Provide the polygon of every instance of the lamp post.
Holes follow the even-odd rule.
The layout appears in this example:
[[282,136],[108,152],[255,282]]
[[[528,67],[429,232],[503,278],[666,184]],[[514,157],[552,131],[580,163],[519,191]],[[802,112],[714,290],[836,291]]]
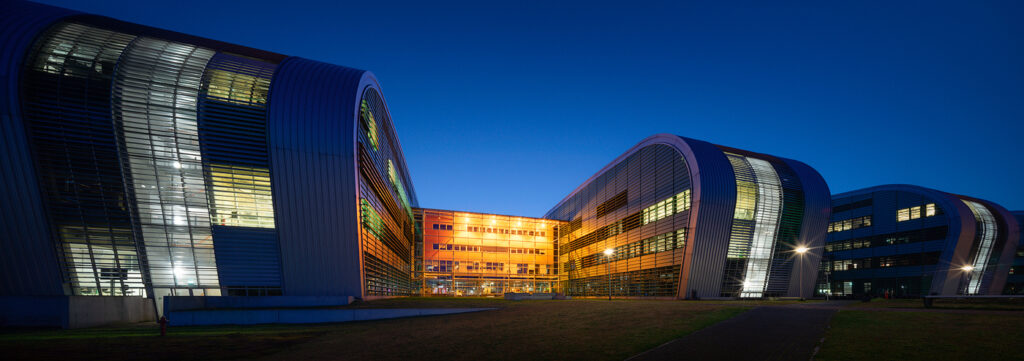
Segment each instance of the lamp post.
[[795,251],[798,255],[800,261],[799,264],[800,268],[799,273],[799,292],[801,301],[803,301],[804,297],[802,293],[803,289],[803,262],[805,253],[810,249],[804,246],[800,246],[795,249]]
[[607,284],[608,290],[608,300],[611,300],[611,278],[610,267],[611,257],[613,256],[614,252],[613,248],[609,248],[604,251],[604,255],[607,257],[606,264],[606,270],[608,285]]

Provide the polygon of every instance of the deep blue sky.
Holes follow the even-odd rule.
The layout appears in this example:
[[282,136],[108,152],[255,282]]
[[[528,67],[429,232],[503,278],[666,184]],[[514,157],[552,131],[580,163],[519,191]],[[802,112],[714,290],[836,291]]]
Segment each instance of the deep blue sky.
[[487,1],[456,4],[433,3],[261,1],[46,1],[42,2],[249,46],[373,71],[380,80],[398,130],[421,206],[540,217],[584,180],[641,139],[656,133],[673,133],[725,145],[804,161],[821,172],[835,193],[886,183],[910,183],[992,200],[1012,210],[1024,208],[1021,140],[1024,118],[1024,6],[1008,2],[965,1],[958,5],[933,1],[823,2],[772,6],[716,1],[679,5],[638,5],[634,2],[566,4],[515,1],[502,5]]

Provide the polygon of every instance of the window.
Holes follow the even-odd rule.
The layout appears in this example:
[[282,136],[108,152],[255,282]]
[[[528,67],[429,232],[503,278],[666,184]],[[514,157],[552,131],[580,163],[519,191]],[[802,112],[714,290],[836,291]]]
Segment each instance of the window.
[[897,210],[897,218],[898,222],[908,221],[910,220],[922,218],[922,207],[924,212],[924,217],[932,217],[939,213],[934,203],[930,203],[923,206],[916,206]]
[[374,150],[378,150],[378,146],[377,127],[375,119],[372,112],[369,108],[366,100],[362,99],[360,106],[360,117],[367,128],[367,136]]
[[871,227],[872,216],[863,216],[860,217],[844,220],[832,222],[828,225],[828,233],[845,231],[865,227]]
[[432,225],[432,229],[437,230],[445,230],[449,231],[453,230],[453,225],[449,224],[438,224],[436,223]]
[[675,214],[688,210],[690,205],[691,193],[690,189],[686,189],[672,197],[667,198],[653,205],[648,207],[642,211],[642,224],[648,224]]
[[274,228],[274,214],[269,173],[268,169],[220,164],[209,164],[207,171],[210,181],[212,193],[211,206],[211,216],[214,224],[228,226]]
[[407,194],[400,176],[398,172],[394,166],[392,161],[389,158],[387,162],[388,172],[389,178],[393,186],[397,192],[399,196],[402,205],[405,209],[412,219],[412,212],[409,203],[408,196]]

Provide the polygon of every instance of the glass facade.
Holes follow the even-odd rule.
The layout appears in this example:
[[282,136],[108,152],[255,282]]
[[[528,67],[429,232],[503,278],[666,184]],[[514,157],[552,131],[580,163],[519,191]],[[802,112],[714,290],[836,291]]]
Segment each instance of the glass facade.
[[267,148],[266,113],[271,78],[276,68],[275,64],[229,54],[219,53],[210,60],[203,75],[199,103],[199,136],[209,197],[211,218],[214,226],[275,228],[274,213]]
[[[692,194],[687,164],[678,152],[669,146],[657,144],[642,148],[603,172],[549,213],[550,217],[568,221],[559,227],[558,240],[559,283],[561,291],[573,296],[632,296],[675,297],[678,291],[681,266],[687,239]],[[613,251],[611,256],[604,255],[607,248]]]
[[113,118],[123,140],[121,144],[122,159],[129,179],[145,251],[150,279],[155,295],[220,295],[220,288],[214,251],[203,161],[200,148],[198,122],[198,99],[205,66],[214,55],[214,51],[191,45],[141,37],[132,42],[120,59],[114,79]]
[[[994,292],[992,287],[1007,233],[1002,227],[995,208],[980,201],[938,191],[912,186],[895,185],[877,187],[833,197],[833,215],[832,228],[825,246],[826,256],[821,265],[816,291],[820,294],[860,297],[867,296],[918,297],[926,295],[989,294],[1002,292],[1002,284]],[[962,212],[969,212],[973,223],[960,225]],[[872,219],[869,228],[855,226],[858,219]]]
[[360,238],[363,260],[363,269],[366,294],[372,296],[385,296],[408,295],[414,292],[412,280],[413,246],[415,231],[415,224],[412,211],[412,190],[406,186],[411,183],[403,165],[398,163],[402,156],[384,101],[376,89],[366,88],[361,97],[359,115],[358,152],[360,219]]
[[[977,294],[981,287],[987,269],[992,262],[992,255],[997,234],[997,228],[995,218],[988,208],[975,201],[963,200],[972,213],[976,221],[975,246],[969,259],[973,269],[968,272],[968,282],[965,294]],[[998,258],[994,261],[998,262]]]
[[56,26],[38,40],[24,70],[22,83],[24,120],[29,134],[39,180],[60,260],[66,293],[70,295],[146,296],[142,263],[137,247],[138,239],[132,230],[131,213],[120,167],[114,126],[109,117],[111,110],[111,81],[118,59],[134,36],[74,23],[64,23]]
[[555,243],[556,233],[562,222],[544,219],[428,209],[415,209],[417,224],[422,233],[417,234],[416,251],[418,258],[415,273],[415,282],[421,295],[470,296],[492,296],[510,292],[555,292],[558,288],[558,257]]
[[726,152],[726,154],[736,176],[737,197],[721,293],[723,297],[738,297],[757,298],[762,297],[767,287],[769,273],[774,253],[782,212],[783,202],[781,181],[773,166],[768,161]]

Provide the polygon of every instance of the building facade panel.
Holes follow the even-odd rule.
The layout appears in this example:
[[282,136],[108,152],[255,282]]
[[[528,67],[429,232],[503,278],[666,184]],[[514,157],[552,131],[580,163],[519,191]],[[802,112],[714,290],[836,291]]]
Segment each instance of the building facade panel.
[[422,255],[421,260],[414,273],[417,294],[441,296],[491,296],[511,292],[553,292],[558,290],[558,269],[555,236],[557,229],[563,222],[544,219],[429,209],[415,209],[417,225],[422,231],[418,235],[415,252]]
[[1024,232],[1020,229],[1024,224],[1024,211],[1013,211],[1012,213],[1018,223],[1019,243],[1014,253],[1014,257],[1011,266],[1010,271],[1008,272],[1006,285],[1003,293],[1012,295],[1019,294],[1024,294]]
[[[29,3],[4,3],[4,102],[4,147],[15,147],[4,154],[4,184],[18,188],[4,194],[5,233],[32,235],[3,241],[18,259],[35,259],[31,268],[12,258],[4,291],[13,294],[121,295],[154,297],[159,305],[163,296],[239,294],[254,295],[400,295],[410,293],[413,231],[412,208],[417,206],[414,188],[389,114],[375,78],[366,72],[90,15]],[[393,237],[376,237],[359,226],[364,203],[370,205]],[[32,221],[8,223],[34,211]],[[360,162],[359,148],[368,149],[368,162]]]
[[30,3],[6,2],[0,15],[0,245],[4,250],[0,255],[0,296],[28,295],[33,296],[64,295],[63,275],[58,264],[58,257],[53,241],[53,235],[43,203],[43,199],[26,132],[21,106],[22,99],[21,88],[24,65],[37,38],[56,22],[77,12],[70,10]]
[[[811,288],[814,282],[814,276],[822,259],[824,242],[815,242],[815,240],[827,240],[827,225],[829,221],[831,212],[831,198],[828,186],[824,179],[811,167],[799,161],[785,159],[784,161],[800,181],[803,190],[800,194],[803,201],[802,221],[799,229],[799,234],[793,235],[780,234],[780,239],[797,239],[795,243],[818,248],[806,253],[803,258],[789,259],[790,262],[796,262],[796,267],[792,269],[796,276],[790,274],[788,294],[792,295],[805,296],[812,294]],[[780,253],[789,251],[780,249]]]
[[31,138],[30,142],[54,240],[49,243],[56,245],[69,293],[76,295],[145,295],[143,276],[129,209],[124,206],[127,195],[123,183],[114,126],[108,116],[111,112],[112,75],[118,59],[134,36],[66,22],[53,27],[39,39],[24,69],[22,87],[24,120]]
[[361,229],[359,238],[362,251],[365,289],[368,296],[403,296],[413,293],[412,277],[413,245],[416,226],[412,207],[418,206],[415,193],[386,103],[374,78],[369,77],[361,88],[356,139],[357,147],[357,165],[359,169],[359,184],[358,188]]
[[822,265],[823,272],[818,276],[818,293],[829,293],[833,295],[887,295],[895,297],[917,297],[922,295],[997,294],[1001,291],[1013,251],[1006,247],[1016,247],[1017,225],[1003,208],[991,202],[910,185],[886,185],[834,195],[832,205],[835,211],[829,224],[825,259]]
[[278,66],[270,91],[268,111],[268,142],[270,150],[270,168],[277,228],[280,239],[284,281],[283,292],[287,295],[315,295],[334,296],[363,294],[358,240],[355,154],[355,122],[357,89],[365,72],[300,58],[288,58]]
[[[545,215],[568,222],[559,239],[562,287],[566,293],[580,295],[657,296],[686,298],[699,297],[764,297],[790,294],[796,247],[820,247],[823,232],[799,245],[791,240],[803,230],[806,206],[802,175],[820,195],[814,195],[815,206],[822,207],[829,194],[819,175],[808,168],[796,172],[782,159],[670,135],[657,135],[644,140],[600,171]],[[605,219],[606,205],[622,192],[641,193],[639,207],[620,219]],[[589,257],[599,257],[602,249],[608,249],[612,256],[595,259],[613,266],[576,270]],[[622,273],[621,258],[630,258],[638,254],[640,273]],[[657,279],[655,289],[628,287],[634,278]],[[625,189],[606,190],[608,177],[625,177]],[[810,211],[817,218],[810,226],[825,227],[820,214],[828,214],[828,206]],[[812,251],[802,264],[804,269],[813,269]],[[811,273],[804,287],[808,296],[813,286]],[[634,253],[629,247],[640,244],[639,253]],[[632,223],[630,216],[638,217],[639,221]],[[665,204],[671,204],[671,210],[665,211]],[[664,190],[659,184],[671,185]]]

